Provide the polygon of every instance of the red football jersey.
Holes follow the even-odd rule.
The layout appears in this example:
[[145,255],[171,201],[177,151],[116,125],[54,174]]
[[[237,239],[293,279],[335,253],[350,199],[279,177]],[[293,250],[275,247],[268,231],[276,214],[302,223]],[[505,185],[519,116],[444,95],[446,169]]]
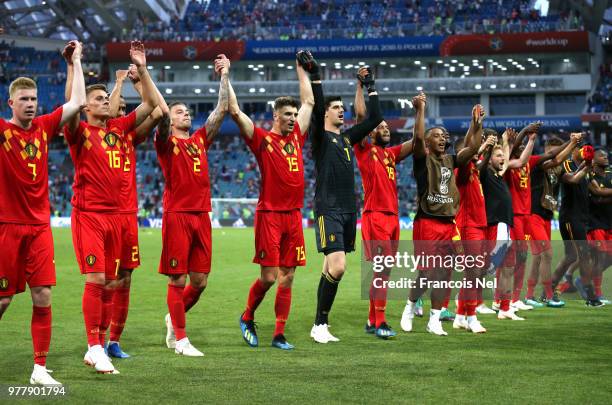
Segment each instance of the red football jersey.
[[52,113],[34,118],[30,129],[26,130],[0,118],[0,223],[37,224],[49,224],[50,216],[48,189],[48,142],[58,133],[62,115],[62,106]]
[[123,213],[136,213],[138,210],[137,185],[136,176],[136,156],[135,145],[136,135],[135,131],[132,131],[125,136],[122,144],[125,161],[123,175],[123,181],[121,189],[120,210]]
[[105,128],[94,126],[82,120],[74,134],[70,132],[67,125],[63,133],[70,147],[70,152],[75,168],[75,175],[73,185],[73,192],[72,205],[81,211],[110,212],[121,210],[121,190],[127,161],[122,147],[126,134],[134,129],[136,113],[132,112],[126,116],[108,120]]
[[516,214],[531,215],[531,196],[530,171],[532,166],[536,164],[540,157],[538,156],[530,156],[528,163],[524,167],[516,169],[509,169],[504,176],[512,197],[512,203],[513,213]]
[[205,127],[204,126],[187,139],[183,139],[170,135],[167,140],[163,141],[156,135],[155,144],[159,162],[165,178],[165,185],[163,197],[163,206],[164,212],[211,212],[211,202],[210,185],[207,154],[206,152],[209,146]]
[[253,135],[251,139],[244,138],[257,160],[261,175],[261,184],[257,210],[274,211],[286,211],[303,208],[304,190],[304,168],[302,151],[306,138],[306,134],[302,134],[300,127],[296,121],[292,134],[284,136],[254,126]]
[[396,164],[400,161],[399,156],[401,149],[401,145],[386,148],[368,143],[364,145],[357,143],[353,148],[361,174],[364,191],[364,212],[372,211],[398,214],[397,178],[396,177]]
[[487,221],[484,196],[482,186],[480,181],[479,172],[474,162],[470,161],[467,165],[455,168],[456,182],[460,195],[460,205],[456,217],[456,223],[458,227],[487,227]]

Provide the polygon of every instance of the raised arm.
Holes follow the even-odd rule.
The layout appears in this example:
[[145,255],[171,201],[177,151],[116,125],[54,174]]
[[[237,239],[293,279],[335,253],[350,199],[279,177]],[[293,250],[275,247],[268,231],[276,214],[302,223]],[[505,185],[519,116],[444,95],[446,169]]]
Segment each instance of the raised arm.
[[536,164],[541,165],[542,169],[546,170],[560,165],[569,157],[571,153],[582,138],[582,133],[570,133],[570,140],[564,144],[556,147],[550,150],[549,152],[542,155],[540,159]]
[[296,71],[299,83],[300,101],[301,105],[298,111],[297,121],[300,127],[301,133],[306,133],[309,128],[315,103],[311,84],[307,73],[300,64],[299,61],[296,61]]
[[484,113],[484,108],[480,105],[475,105],[472,110],[472,114],[469,128],[464,141],[465,147],[457,153],[457,164],[461,166],[465,165],[472,159],[475,154],[477,154],[481,144],[482,138],[482,127],[485,114]]
[[119,116],[118,115],[123,84],[128,75],[128,70],[116,70],[116,80],[115,85],[111,93],[109,98],[110,108],[110,116],[113,117]]
[[365,77],[367,73],[367,68],[363,67],[358,70],[357,76],[358,82],[356,86],[356,91],[354,103],[355,115],[355,119],[357,123],[362,122],[366,117],[367,112],[364,93],[363,88],[364,85],[362,81],[362,77]]
[[480,171],[488,165],[492,152],[493,148],[497,141],[496,135],[489,135],[485,142],[482,146],[482,157],[476,164],[477,169]]
[[253,136],[254,130],[254,125],[250,117],[241,111],[234,91],[232,85],[228,81],[229,107],[229,112],[232,119],[237,125],[240,131],[241,135],[250,140]]
[[310,51],[301,50],[296,55],[297,64],[302,67],[303,70],[309,74],[310,78],[310,82],[313,99],[313,109],[311,115],[311,121],[309,125],[310,130],[309,132],[311,141],[313,144],[313,148],[317,148],[323,136],[324,130],[325,103],[322,89],[320,69],[318,64]]
[[536,132],[531,132],[529,136],[528,142],[518,159],[511,159],[508,163],[508,168],[512,169],[516,168],[520,168],[525,166],[529,160],[534,148]]
[[413,133],[413,153],[415,158],[420,158],[426,156],[425,135],[425,119],[426,97],[424,93],[420,92],[417,96],[413,97],[412,102],[415,112],[415,121]]
[[63,106],[60,126],[62,126],[69,122],[69,128],[73,133],[78,126],[80,108],[86,103],[86,98],[84,77],[81,64],[82,50],[82,44],[77,41],[72,41],[74,44],[71,56],[73,71],[70,98]]
[[351,144],[354,145],[360,142],[382,122],[383,118],[378,95],[376,90],[374,77],[372,71],[367,67],[365,71],[365,76],[361,76],[362,83],[364,83],[368,93],[368,114],[365,120],[355,125],[345,132],[345,134],[349,139]]
[[508,168],[510,151],[510,139],[516,134],[514,130],[509,127],[502,135],[502,149],[504,156],[504,161],[501,172],[498,174],[503,177]]
[[221,77],[219,91],[218,102],[215,108],[209,116],[205,124],[208,144],[210,144],[214,138],[218,133],[225,116],[225,115],[229,109],[229,78],[230,60],[224,55],[220,53],[215,61],[215,70]]
[[525,137],[538,132],[543,122],[534,122],[529,124],[521,130],[518,134],[512,147],[510,152],[510,156],[514,155],[515,151],[522,143]]
[[65,87],[65,101],[68,101],[70,98],[72,90],[72,85],[74,74],[74,69],[72,61],[72,56],[75,46],[75,41],[71,41],[62,49],[62,55],[66,62],[67,66],[67,75]]
[[130,55],[132,62],[136,66],[142,87],[142,103],[137,107],[135,125],[137,127],[148,117],[158,104],[158,99],[156,95],[156,89],[151,77],[150,76],[146,64],[145,48],[141,41],[131,41]]

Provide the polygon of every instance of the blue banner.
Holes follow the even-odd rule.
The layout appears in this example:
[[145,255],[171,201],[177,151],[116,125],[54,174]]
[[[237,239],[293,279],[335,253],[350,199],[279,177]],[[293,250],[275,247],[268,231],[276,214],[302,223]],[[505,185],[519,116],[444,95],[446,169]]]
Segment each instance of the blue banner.
[[[513,128],[518,131],[532,122],[539,121],[543,122],[542,130],[562,130],[569,131],[582,129],[582,124],[580,116],[532,116],[527,118],[521,117],[486,117],[484,123],[484,128],[491,128],[501,132],[507,128]],[[441,125],[451,132],[465,132],[469,128],[470,118],[441,118],[443,119],[430,120],[436,125]]]
[[293,59],[299,50],[310,50],[318,58],[344,58],[377,57],[422,56],[439,56],[439,47],[445,37],[441,36],[424,36],[422,37],[413,37],[366,39],[320,40],[315,41],[309,40],[299,40],[285,41],[277,40],[255,41],[247,41],[245,53],[242,58],[243,60],[286,59]]

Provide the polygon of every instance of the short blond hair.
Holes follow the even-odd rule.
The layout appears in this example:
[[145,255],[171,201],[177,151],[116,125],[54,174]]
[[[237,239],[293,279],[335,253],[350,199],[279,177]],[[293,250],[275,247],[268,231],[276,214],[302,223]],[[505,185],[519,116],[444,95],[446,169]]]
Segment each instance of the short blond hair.
[[12,100],[17,90],[28,89],[32,89],[37,90],[37,86],[35,81],[29,78],[25,77],[19,77],[10,83],[9,90],[9,96]]

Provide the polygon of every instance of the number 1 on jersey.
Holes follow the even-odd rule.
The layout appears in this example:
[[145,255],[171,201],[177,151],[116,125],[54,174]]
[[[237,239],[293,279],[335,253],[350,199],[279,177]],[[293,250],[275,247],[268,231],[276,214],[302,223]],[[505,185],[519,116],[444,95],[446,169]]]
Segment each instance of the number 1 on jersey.
[[349,148],[345,147],[344,149],[346,153],[347,157],[347,160],[350,161],[351,161],[349,152]]

